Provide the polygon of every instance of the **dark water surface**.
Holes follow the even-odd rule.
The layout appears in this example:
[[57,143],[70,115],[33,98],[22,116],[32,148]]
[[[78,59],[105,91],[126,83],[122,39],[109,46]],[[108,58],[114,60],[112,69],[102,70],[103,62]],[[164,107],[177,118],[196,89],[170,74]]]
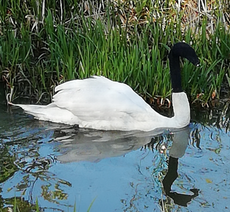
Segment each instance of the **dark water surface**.
[[0,110],[0,207],[6,209],[13,204],[9,201],[21,196],[25,204],[31,203],[33,206],[37,200],[41,211],[69,211],[86,212],[92,203],[91,212],[115,211],[230,211],[230,140],[228,108],[223,109],[216,114],[205,114],[193,112],[193,121],[199,119],[198,123],[194,121],[184,129],[176,131],[171,130],[163,131],[159,130],[149,133],[128,132],[130,133],[96,131],[92,130],[80,130],[74,127],[43,122],[35,120],[18,109],[12,111],[8,109],[1,103]]

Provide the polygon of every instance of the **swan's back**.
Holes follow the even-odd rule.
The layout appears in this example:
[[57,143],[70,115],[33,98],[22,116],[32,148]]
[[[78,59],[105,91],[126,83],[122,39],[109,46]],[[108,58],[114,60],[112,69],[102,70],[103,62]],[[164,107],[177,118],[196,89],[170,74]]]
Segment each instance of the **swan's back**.
[[70,111],[76,115],[85,116],[89,116],[83,112],[87,112],[92,111],[92,113],[99,111],[109,115],[112,112],[121,111],[125,112],[129,111],[142,112],[145,110],[152,110],[150,106],[127,85],[126,84],[113,81],[101,76],[95,76],[90,78],[82,80],[75,80],[64,83],[56,87],[55,91],[58,93],[53,96],[53,101],[57,106],[61,108],[65,108]]
[[101,129],[127,130],[133,129],[138,130],[139,126],[136,125],[143,125],[145,121],[149,120],[149,114],[155,113],[150,106],[127,85],[119,82],[112,81],[104,77],[95,76],[84,80],[75,80],[67,82],[56,87],[55,91],[58,93],[53,96],[53,102],[57,107],[71,112],[74,116],[78,117],[80,126],[83,127]]

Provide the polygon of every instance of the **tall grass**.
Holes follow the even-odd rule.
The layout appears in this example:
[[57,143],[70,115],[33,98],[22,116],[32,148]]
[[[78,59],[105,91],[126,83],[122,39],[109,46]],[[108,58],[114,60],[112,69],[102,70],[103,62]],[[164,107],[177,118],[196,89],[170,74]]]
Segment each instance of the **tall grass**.
[[[22,96],[34,97],[34,99],[48,101],[52,95],[54,86],[68,80],[79,78],[85,78],[91,75],[103,75],[115,80],[127,83],[137,92],[144,97],[153,97],[158,95],[164,98],[170,96],[171,88],[167,56],[171,46],[178,41],[184,41],[191,44],[195,49],[201,60],[201,68],[196,68],[184,60],[183,66],[183,87],[190,96],[191,100],[197,100],[203,102],[209,101],[215,91],[216,97],[220,96],[224,88],[229,88],[230,66],[230,34],[226,15],[229,10],[227,6],[223,8],[224,2],[220,1],[219,10],[209,11],[209,8],[219,5],[205,5],[201,2],[194,6],[198,9],[194,12],[190,4],[177,5],[171,1],[153,4],[152,1],[74,1],[62,0],[58,3],[53,0],[48,2],[40,0],[28,1],[15,0],[11,1],[0,1],[1,26],[0,31],[0,72],[8,86],[8,92],[12,94],[12,99]],[[204,11],[206,6],[206,14]]]

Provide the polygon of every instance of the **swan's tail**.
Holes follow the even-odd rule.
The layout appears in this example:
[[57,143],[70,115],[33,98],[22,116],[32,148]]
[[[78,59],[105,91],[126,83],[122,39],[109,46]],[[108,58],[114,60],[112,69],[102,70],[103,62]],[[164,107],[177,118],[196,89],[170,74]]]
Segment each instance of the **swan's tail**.
[[10,102],[8,104],[12,106],[20,107],[21,108],[27,113],[34,116],[36,118],[41,120],[44,118],[42,118],[45,114],[45,113],[47,106],[45,105],[32,105],[18,104],[14,104]]
[[14,104],[10,102],[7,104],[14,106],[22,108],[25,112],[31,115],[36,119],[45,121],[49,121],[58,123],[62,123],[71,125],[75,125],[81,123],[81,121],[73,114],[69,111],[58,107],[54,104],[52,103],[48,105],[33,105],[15,104]]

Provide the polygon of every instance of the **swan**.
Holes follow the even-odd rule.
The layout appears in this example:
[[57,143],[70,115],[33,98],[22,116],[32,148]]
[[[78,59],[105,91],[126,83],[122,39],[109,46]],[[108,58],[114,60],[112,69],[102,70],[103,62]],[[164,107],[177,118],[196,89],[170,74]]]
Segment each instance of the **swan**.
[[179,42],[172,47],[169,54],[170,73],[172,85],[172,103],[174,116],[169,118],[162,115],[153,110],[150,105],[146,103],[143,99],[126,84],[114,81],[102,76],[95,76],[85,79],[78,79],[66,82],[57,86],[55,89],[56,94],[54,95],[51,103],[47,105],[31,105],[17,104],[9,103],[12,105],[20,107],[27,113],[33,115],[35,119],[71,125],[77,125],[81,128],[90,128],[100,130],[133,131],[151,131],[160,128],[182,128],[188,125],[190,121],[190,107],[186,93],[182,91],[181,82],[180,64],[179,57],[185,58],[195,65],[199,65],[199,60],[193,48],[189,45],[183,42]]

